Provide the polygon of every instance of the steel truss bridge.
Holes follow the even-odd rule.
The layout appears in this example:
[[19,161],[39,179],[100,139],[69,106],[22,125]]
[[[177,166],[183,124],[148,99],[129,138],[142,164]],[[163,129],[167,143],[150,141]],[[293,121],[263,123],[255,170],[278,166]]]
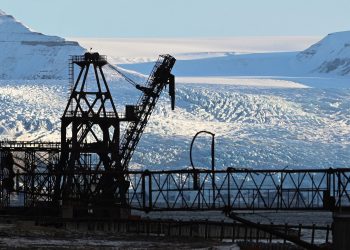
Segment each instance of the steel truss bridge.
[[[218,170],[194,169],[187,169],[156,171],[147,170],[137,171],[124,171],[123,174],[130,184],[126,194],[127,207],[134,209],[146,211],[205,210],[221,210],[225,211],[240,210],[326,210],[334,211],[343,210],[350,206],[350,169],[302,169],[292,170],[288,169],[260,170],[229,168]],[[49,142],[25,142],[3,141],[0,145],[0,180],[1,184],[0,195],[0,202],[1,208],[21,207],[25,208],[42,207],[50,207],[53,200],[56,177],[61,174],[55,166],[59,163],[60,155],[60,144]],[[81,170],[81,175],[89,177],[89,173],[96,175],[99,171],[92,169],[92,161],[88,154],[82,156],[87,167]],[[15,171],[11,175],[4,165],[9,153],[11,153]],[[13,190],[8,190],[5,185],[10,175],[14,181]],[[114,170],[109,171],[103,170],[103,174],[116,175]]]

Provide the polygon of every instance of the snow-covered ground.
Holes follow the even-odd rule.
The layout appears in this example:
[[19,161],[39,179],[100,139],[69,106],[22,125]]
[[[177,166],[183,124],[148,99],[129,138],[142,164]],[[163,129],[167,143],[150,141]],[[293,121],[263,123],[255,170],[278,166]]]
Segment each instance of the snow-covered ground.
[[[261,168],[266,167],[346,167],[350,161],[348,152],[350,148],[348,140],[350,133],[350,89],[292,88],[262,88],[221,84],[177,84],[176,111],[171,111],[168,96],[164,94],[154,114],[153,114],[133,159],[134,165],[155,169],[162,168],[180,168],[188,166],[189,162],[188,152],[191,139],[197,131],[208,130],[216,134],[216,153],[218,169],[232,166]],[[38,138],[44,140],[59,140],[60,118],[67,100],[67,85],[65,81],[46,82],[29,81],[9,83],[2,81],[0,88],[0,109],[1,118],[0,123],[1,139],[10,138],[24,140]],[[120,111],[124,110],[122,104],[136,103],[138,92],[124,83],[118,82],[109,82]],[[209,138],[201,138],[196,142],[194,154],[196,163],[200,166],[209,166],[210,158]]]
[[136,63],[154,61],[159,54],[169,54],[174,55],[177,59],[186,60],[209,58],[221,56],[225,56],[228,53],[236,52],[240,54],[251,53],[276,52],[295,51],[300,51],[313,44],[319,41],[323,37],[311,36],[307,36],[275,37],[270,36],[266,37],[245,37],[201,38],[90,38],[74,37],[69,39],[77,42],[87,49],[93,49],[109,56],[110,61],[118,64],[127,63],[132,64]]
[[[312,37],[278,38],[157,39],[77,39],[86,48],[101,51],[108,56],[111,63],[119,63],[131,77],[142,83],[152,67],[158,53],[172,53],[178,60],[174,69],[177,81],[176,111],[171,111],[167,93],[163,95],[151,118],[132,161],[132,166],[151,169],[183,168],[189,166],[189,150],[190,142],[195,133],[201,130],[208,130],[216,134],[216,168],[237,167],[272,168],[329,167],[347,167],[350,162],[348,138],[350,134],[350,80],[348,67],[350,32],[343,32],[329,35],[314,45],[319,38]],[[75,43],[67,42],[60,38],[34,33],[10,16],[1,13],[0,18],[0,32],[1,48],[0,61],[2,66],[7,60],[13,63],[1,67],[0,96],[0,139],[35,140],[59,140],[60,118],[67,101],[69,85],[62,72],[68,72],[68,54],[81,54],[85,50]],[[119,110],[124,110],[123,105],[135,103],[140,93],[116,75],[106,71],[113,96]],[[209,138],[204,137],[195,142],[194,155],[196,166],[210,167]],[[8,39],[9,33],[14,42]],[[36,78],[53,78],[45,80]]]

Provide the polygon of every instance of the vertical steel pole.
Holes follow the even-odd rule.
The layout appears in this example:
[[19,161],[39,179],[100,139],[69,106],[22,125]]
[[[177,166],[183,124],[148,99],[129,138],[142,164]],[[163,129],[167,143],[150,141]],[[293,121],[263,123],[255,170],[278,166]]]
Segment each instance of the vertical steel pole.
[[227,203],[230,210],[231,208],[231,203],[230,194],[231,196],[230,189],[230,179],[231,175],[229,171],[229,169],[227,169],[227,176],[228,180],[227,187],[227,193],[228,197],[227,198]]
[[142,205],[143,209],[146,209],[146,199],[145,184],[145,173],[142,173],[141,176],[141,189],[142,201]]
[[148,182],[149,186],[149,210],[152,210],[153,203],[152,200],[152,176],[151,174],[147,175],[149,176],[149,184]]
[[214,141],[215,134],[211,134],[212,136],[211,153],[212,162],[211,160],[212,168],[212,180],[213,202],[213,208],[215,208],[215,201],[216,199],[215,194],[216,196],[215,188],[216,184],[215,186],[215,139]]

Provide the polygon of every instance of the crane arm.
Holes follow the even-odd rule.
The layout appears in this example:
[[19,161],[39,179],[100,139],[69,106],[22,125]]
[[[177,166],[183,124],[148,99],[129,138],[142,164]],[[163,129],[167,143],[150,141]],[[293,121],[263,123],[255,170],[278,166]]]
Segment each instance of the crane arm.
[[172,108],[174,110],[175,100],[175,84],[174,75],[170,74],[175,63],[176,59],[169,55],[160,55],[147,81],[146,86],[135,86],[143,91],[137,103],[137,109],[135,121],[130,121],[121,140],[120,147],[120,162],[122,170],[127,170],[130,160],[145,128],[150,116],[153,111],[161,93],[166,86],[169,85],[169,93],[171,98]]

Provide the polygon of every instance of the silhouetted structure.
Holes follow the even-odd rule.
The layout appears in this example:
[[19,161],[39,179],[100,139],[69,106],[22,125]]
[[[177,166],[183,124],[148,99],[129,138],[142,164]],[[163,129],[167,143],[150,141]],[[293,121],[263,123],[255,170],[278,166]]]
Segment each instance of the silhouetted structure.
[[[61,138],[61,153],[54,193],[54,201],[59,204],[62,200],[63,209],[67,212],[67,216],[84,215],[88,212],[105,216],[116,214],[116,208],[126,207],[125,195],[130,183],[125,179],[125,172],[128,168],[128,164],[160,94],[167,84],[174,85],[174,78],[170,72],[176,60],[169,55],[161,56],[154,68],[145,87],[139,85],[135,86],[144,92],[136,106],[127,106],[125,117],[119,117],[102,69],[107,63],[106,57],[95,53],[87,53],[83,56],[73,56],[72,62],[81,68],[62,117]],[[120,135],[120,122],[129,122],[128,126],[119,147]],[[90,68],[94,72],[89,76],[96,81],[88,81]]]
[[[175,93],[174,86],[174,76],[170,73],[176,59],[169,55],[161,55],[155,65],[149,77],[145,86],[138,85],[113,66],[109,65],[105,56],[101,56],[97,53],[86,53],[82,56],[73,56],[70,61],[69,68],[71,84],[74,79],[74,64],[80,68],[77,78],[72,87],[69,99],[61,120],[61,141],[60,146],[53,143],[27,143],[7,142],[1,146],[1,197],[2,207],[9,207],[11,191],[16,190],[24,195],[19,197],[19,203],[24,202],[24,207],[47,207],[52,212],[61,210],[64,217],[86,216],[90,214],[106,217],[122,217],[123,211],[127,213],[127,201],[126,194],[130,183],[126,178],[129,162],[151,114],[163,89],[168,85],[172,101],[172,108],[174,108]],[[119,116],[103,72],[103,67],[107,64],[113,69],[117,71],[143,93],[136,106],[127,105],[125,115]],[[128,122],[124,135],[120,138],[120,122]],[[13,151],[17,152],[17,162],[12,155]],[[18,172],[15,178],[15,168]]]
[[[57,169],[60,174],[57,177],[55,187],[55,201],[62,200],[62,204],[65,209],[69,209],[76,214],[84,214],[84,212],[91,211],[96,206],[105,208],[121,203],[120,196],[118,201],[116,195],[117,186],[125,185],[122,176],[111,175],[109,172],[112,168],[119,168],[120,164],[119,151],[119,136],[120,120],[102,69],[103,66],[107,64],[106,58],[96,53],[93,54],[87,53],[83,56],[74,56],[71,61],[80,67],[80,71],[71,93],[70,97],[61,120],[61,157]],[[96,81],[88,81],[90,68]]]
[[[350,169],[302,169],[296,170],[280,169],[259,170],[230,168],[217,170],[214,167],[214,133],[212,135],[212,170],[195,168],[192,161],[193,169],[148,171],[129,171],[128,165],[162,91],[168,84],[172,110],[175,104],[175,81],[171,71],[176,60],[170,55],[160,56],[144,86],[139,85],[125,75],[117,68],[108,64],[106,57],[95,53],[87,53],[82,56],[73,56],[70,62],[70,79],[74,79],[74,64],[81,69],[73,85],[70,96],[62,117],[61,143],[5,141],[0,142],[0,212],[5,213],[12,213],[24,215],[50,215],[74,218],[78,217],[123,218],[129,215],[129,209],[136,209],[146,211],[178,211],[221,210],[236,220],[262,231],[278,236],[302,246],[312,249],[316,247],[313,241],[308,243],[288,235],[288,224],[283,233],[267,225],[255,224],[238,217],[232,210],[311,210],[341,211],[350,208]],[[125,115],[118,114],[103,72],[106,65],[120,74],[130,83],[142,92],[137,105],[127,105]],[[123,136],[120,129],[120,122],[128,122]],[[233,227],[232,235],[234,240],[235,232]],[[221,235],[225,234],[222,226]]]

